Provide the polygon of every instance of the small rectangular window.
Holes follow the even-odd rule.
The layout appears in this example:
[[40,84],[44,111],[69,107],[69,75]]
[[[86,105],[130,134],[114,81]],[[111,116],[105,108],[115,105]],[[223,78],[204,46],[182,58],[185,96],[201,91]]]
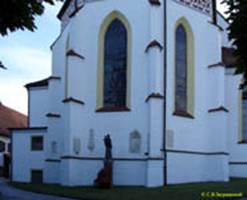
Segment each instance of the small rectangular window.
[[44,183],[43,182],[43,170],[31,170],[31,183],[40,184]]
[[35,136],[31,137],[31,150],[34,151],[42,151],[43,149],[43,137],[41,136]]

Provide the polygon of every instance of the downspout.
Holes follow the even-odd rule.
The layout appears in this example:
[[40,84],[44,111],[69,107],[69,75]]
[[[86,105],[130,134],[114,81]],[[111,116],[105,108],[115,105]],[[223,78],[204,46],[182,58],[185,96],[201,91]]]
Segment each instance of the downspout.
[[167,158],[166,141],[166,116],[167,108],[166,110],[167,102],[167,97],[166,93],[167,83],[167,0],[163,0],[164,14],[164,45],[163,43],[164,51],[164,73],[163,77],[164,83],[164,93],[163,117],[163,143],[164,161],[164,173],[163,171],[164,179],[164,186],[168,185],[167,184]]

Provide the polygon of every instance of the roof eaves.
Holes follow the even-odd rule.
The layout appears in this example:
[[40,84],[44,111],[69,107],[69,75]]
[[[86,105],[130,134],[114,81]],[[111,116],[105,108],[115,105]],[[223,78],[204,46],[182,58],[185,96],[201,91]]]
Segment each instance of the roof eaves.
[[10,131],[24,131],[27,130],[25,131],[38,130],[47,130],[47,127],[28,127],[26,128],[9,128]]
[[57,18],[61,20],[62,17],[66,10],[70,4],[72,0],[66,0],[59,12],[57,16]]
[[28,89],[33,87],[37,87],[48,86],[49,80],[49,78],[45,78],[47,79],[44,79],[34,82],[27,84],[24,86]]

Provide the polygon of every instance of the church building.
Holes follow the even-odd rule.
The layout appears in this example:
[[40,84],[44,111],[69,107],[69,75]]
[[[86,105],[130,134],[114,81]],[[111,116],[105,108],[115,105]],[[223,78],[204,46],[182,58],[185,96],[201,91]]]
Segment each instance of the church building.
[[247,89],[243,86],[242,74],[235,75],[235,61],[233,55],[233,48],[227,36],[228,23],[216,8],[216,0],[66,0],[58,15],[61,25],[61,33],[51,47],[52,53],[52,71],[50,77],[27,85],[29,128],[12,128],[12,180],[18,182],[40,182],[73,186],[92,186],[104,164],[105,148],[103,137],[109,133],[112,141],[113,185],[120,186],[136,186],[155,187],[171,184],[216,181],[229,181],[229,177],[247,177]]

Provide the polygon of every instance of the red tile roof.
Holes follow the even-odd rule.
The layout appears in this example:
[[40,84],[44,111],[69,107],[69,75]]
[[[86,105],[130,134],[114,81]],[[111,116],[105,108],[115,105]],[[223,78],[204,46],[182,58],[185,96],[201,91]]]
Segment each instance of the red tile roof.
[[4,106],[0,101],[0,135],[9,137],[10,132],[8,128],[14,128],[12,127],[18,128],[22,128],[27,127],[27,116],[12,109],[6,106]]

